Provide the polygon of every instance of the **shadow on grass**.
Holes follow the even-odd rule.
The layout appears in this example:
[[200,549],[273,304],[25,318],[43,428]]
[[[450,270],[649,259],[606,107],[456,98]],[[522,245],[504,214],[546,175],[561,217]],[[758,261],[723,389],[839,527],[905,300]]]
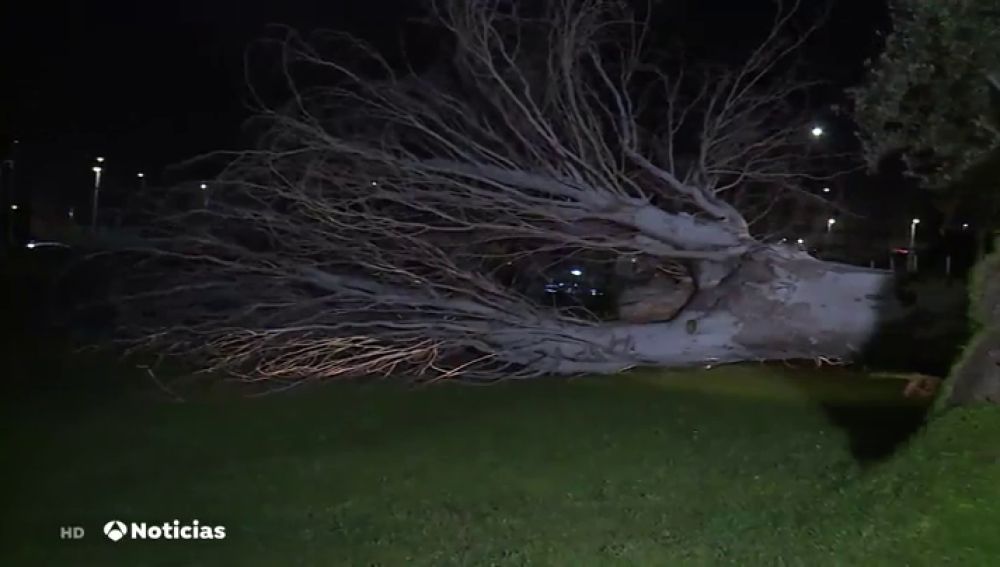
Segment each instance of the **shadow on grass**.
[[708,396],[742,400],[750,404],[765,404],[778,403],[809,408],[818,414],[845,438],[850,455],[861,466],[871,465],[889,457],[923,427],[931,406],[931,400],[907,399],[903,395],[907,380],[896,378],[876,378],[856,368],[826,366],[819,369],[813,361],[789,361],[781,363],[755,363],[725,366],[710,370],[695,370],[666,372],[654,369],[634,373],[635,378],[653,384],[662,379],[673,393],[697,393]]
[[806,402],[821,410],[829,423],[842,432],[847,439],[851,456],[862,466],[874,465],[890,457],[917,433],[926,423],[933,399],[912,399],[904,397],[903,391],[908,381],[897,378],[873,378],[869,374],[848,368],[808,369],[813,363],[803,362],[804,367],[786,372],[786,378],[800,393]]
[[848,439],[852,456],[863,466],[873,465],[891,456],[922,428],[926,421],[929,405],[850,405],[822,403],[820,405],[831,423],[843,431]]
[[[857,361],[863,371],[879,370],[900,373],[900,378],[915,374],[945,377],[968,339],[967,292],[963,282],[899,274],[896,279],[883,290],[882,294],[886,300],[880,330],[863,349]],[[871,380],[888,388],[896,388],[898,403],[880,403],[844,404],[815,399],[833,424],[845,432],[849,440],[852,454],[862,465],[874,464],[889,457],[926,424],[932,400],[911,400],[903,397],[902,391],[906,383],[905,379]],[[901,306],[904,310],[903,317],[896,309]]]

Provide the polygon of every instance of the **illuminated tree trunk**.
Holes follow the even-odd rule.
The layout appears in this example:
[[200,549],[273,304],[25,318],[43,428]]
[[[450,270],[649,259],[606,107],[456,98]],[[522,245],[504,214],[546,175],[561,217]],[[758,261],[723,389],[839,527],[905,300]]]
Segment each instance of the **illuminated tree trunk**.
[[743,262],[717,287],[700,291],[691,303],[671,321],[645,324],[606,324],[594,327],[563,328],[548,339],[538,340],[535,334],[528,345],[513,341],[509,354],[514,362],[536,364],[544,372],[566,373],[589,372],[613,372],[637,365],[686,366],[725,363],[753,360],[796,359],[852,359],[863,352],[885,323],[903,314],[895,298],[892,275],[884,271],[822,262],[799,253],[768,249]]

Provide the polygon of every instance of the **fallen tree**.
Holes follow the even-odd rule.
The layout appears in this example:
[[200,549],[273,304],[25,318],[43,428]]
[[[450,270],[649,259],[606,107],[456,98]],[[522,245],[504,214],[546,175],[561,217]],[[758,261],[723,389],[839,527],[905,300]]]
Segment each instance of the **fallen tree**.
[[[861,352],[895,307],[890,276],[885,272],[819,261],[797,248],[760,240],[753,223],[786,196],[803,196],[802,182],[817,175],[805,120],[794,99],[810,86],[780,71],[808,35],[784,35],[799,5],[780,10],[760,46],[741,67],[694,69],[644,58],[647,25],[614,0],[557,0],[532,13],[516,13],[501,2],[435,2],[434,19],[452,38],[448,68],[400,74],[379,55],[351,38],[332,36],[339,59],[325,58],[323,48],[289,33],[279,47],[293,102],[261,113],[266,132],[258,149],[239,153],[212,188],[211,205],[157,216],[155,226],[129,249],[138,255],[127,290],[119,298],[123,339],[258,379],[298,380],[395,373],[421,377],[489,379],[589,372],[613,373],[638,365],[684,366],[771,359],[845,360]],[[564,256],[604,264],[637,257],[683,275],[691,290],[657,322],[606,321],[543,306],[496,275],[528,261]],[[304,71],[331,74],[328,86],[304,86],[292,78]],[[344,64],[345,45],[364,56],[360,65]]]

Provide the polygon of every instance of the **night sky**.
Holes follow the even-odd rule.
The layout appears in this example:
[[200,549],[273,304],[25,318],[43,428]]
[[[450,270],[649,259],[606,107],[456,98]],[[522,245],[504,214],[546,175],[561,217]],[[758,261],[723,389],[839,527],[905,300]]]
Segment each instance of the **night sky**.
[[[406,16],[415,14],[419,3],[412,0],[325,0],[132,2],[108,0],[79,2],[11,1],[0,7],[3,47],[0,118],[0,145],[19,138],[20,186],[33,188],[35,199],[73,201],[88,191],[91,161],[99,154],[108,158],[108,183],[128,184],[140,169],[156,179],[165,166],[209,150],[243,147],[249,143],[240,126],[249,115],[242,57],[249,43],[265,34],[268,24],[286,24],[304,31],[319,28],[346,29],[383,45],[392,45]],[[842,86],[858,79],[862,61],[877,48],[876,28],[884,25],[885,6],[872,0],[837,0],[828,27],[811,44],[807,55],[819,74]],[[716,47],[760,33],[769,0],[712,0],[688,2],[693,7],[683,11],[686,42]]]

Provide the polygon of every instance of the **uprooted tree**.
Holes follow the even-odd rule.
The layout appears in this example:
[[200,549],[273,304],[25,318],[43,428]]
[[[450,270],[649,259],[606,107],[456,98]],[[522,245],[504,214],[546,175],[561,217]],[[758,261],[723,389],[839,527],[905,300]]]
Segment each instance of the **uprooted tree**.
[[[784,72],[806,35],[785,36],[798,5],[780,9],[760,45],[739,68],[694,67],[644,52],[649,27],[615,0],[556,0],[531,13],[516,13],[502,2],[439,1],[432,6],[436,24],[450,36],[450,64],[403,74],[361,43],[339,35],[328,36],[340,58],[325,58],[323,46],[289,35],[281,41],[282,66],[292,91],[291,103],[261,113],[266,132],[256,150],[238,153],[212,188],[211,206],[159,214],[157,227],[129,248],[138,255],[128,290],[119,300],[122,328],[128,342],[186,355],[207,365],[262,379],[295,380],[397,373],[413,376],[485,379],[590,372],[610,373],[641,365],[683,366],[770,359],[839,360],[860,353],[895,303],[888,273],[819,261],[798,248],[769,243],[754,234],[753,221],[816,172],[805,117],[796,105],[809,85]],[[645,322],[605,320],[540,305],[503,274],[561,258],[615,265],[635,259],[689,282],[681,300]],[[328,73],[327,86],[305,86],[295,76],[318,77]]]

